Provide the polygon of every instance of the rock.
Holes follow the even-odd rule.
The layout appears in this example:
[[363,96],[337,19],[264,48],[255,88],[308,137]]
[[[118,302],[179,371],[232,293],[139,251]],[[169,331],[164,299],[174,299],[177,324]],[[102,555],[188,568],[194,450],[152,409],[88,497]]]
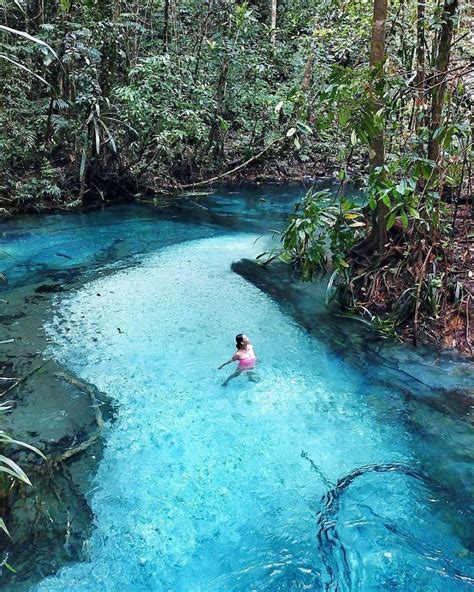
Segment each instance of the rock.
[[58,284],[45,284],[38,286],[35,290],[36,293],[50,293],[61,292],[65,291],[65,289],[62,285]]

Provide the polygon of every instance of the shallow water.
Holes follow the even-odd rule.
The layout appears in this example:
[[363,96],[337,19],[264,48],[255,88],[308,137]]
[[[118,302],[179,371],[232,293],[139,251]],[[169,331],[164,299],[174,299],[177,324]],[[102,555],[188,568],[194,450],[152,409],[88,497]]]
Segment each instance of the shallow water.
[[[386,350],[363,366],[332,348],[322,334],[333,332],[335,325],[321,326],[321,338],[304,328],[289,311],[230,268],[240,258],[253,259],[266,245],[260,231],[281,219],[295,193],[269,192],[277,206],[267,208],[256,194],[214,196],[199,204],[200,225],[190,225],[189,206],[172,210],[178,218],[148,222],[159,237],[147,242],[126,234],[131,245],[124,265],[70,293],[58,296],[54,316],[48,327],[53,355],[84,379],[95,384],[117,402],[117,420],[107,427],[105,452],[89,499],[95,516],[94,532],[86,547],[88,562],[72,564],[32,589],[40,591],[130,591],[223,592],[320,590],[337,591],[459,591],[473,588],[470,445],[469,416],[439,408],[436,387],[418,387],[408,375],[462,389],[470,383],[464,364],[445,362],[435,367],[408,348]],[[255,384],[242,375],[223,388],[220,383],[233,369],[215,370],[233,351],[233,334],[243,331],[250,335],[257,351],[259,383]],[[103,227],[104,245],[108,245],[107,225]],[[323,292],[315,285],[315,297]],[[134,232],[142,228],[137,219]],[[252,233],[238,231],[248,226]]]

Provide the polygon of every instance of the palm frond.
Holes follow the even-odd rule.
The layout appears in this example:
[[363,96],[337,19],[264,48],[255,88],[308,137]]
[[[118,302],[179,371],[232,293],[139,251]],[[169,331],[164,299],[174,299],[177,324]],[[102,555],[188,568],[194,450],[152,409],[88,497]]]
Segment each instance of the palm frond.
[[23,31],[17,30],[4,25],[0,25],[0,29],[8,32],[25,38],[39,45],[46,47],[53,55],[57,59],[59,59],[55,51],[45,42]]

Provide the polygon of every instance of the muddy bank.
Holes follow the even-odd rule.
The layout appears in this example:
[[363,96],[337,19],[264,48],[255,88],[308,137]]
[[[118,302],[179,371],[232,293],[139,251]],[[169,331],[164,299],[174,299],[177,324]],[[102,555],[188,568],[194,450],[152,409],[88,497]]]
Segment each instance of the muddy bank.
[[[47,462],[17,447],[9,447],[6,452],[24,468],[34,486],[15,485],[3,505],[2,513],[11,535],[11,540],[1,531],[0,536],[1,559],[8,562],[17,572],[12,572],[3,567],[0,576],[0,586],[12,592],[26,591],[32,583],[55,571],[65,563],[87,558],[85,543],[92,529],[93,517],[89,504],[89,494],[94,485],[94,475],[102,454],[104,432],[108,422],[113,419],[113,409],[108,400],[92,386],[79,381],[57,362],[47,358],[48,341],[43,328],[44,322],[50,312],[55,291],[75,290],[83,283],[77,279],[58,283],[51,280],[1,293],[1,318],[0,359],[0,376],[18,379],[28,377],[5,395],[2,400],[13,401],[14,409],[1,418],[2,428],[16,438],[38,447],[47,457]],[[14,385],[14,381],[2,381],[3,392]]]

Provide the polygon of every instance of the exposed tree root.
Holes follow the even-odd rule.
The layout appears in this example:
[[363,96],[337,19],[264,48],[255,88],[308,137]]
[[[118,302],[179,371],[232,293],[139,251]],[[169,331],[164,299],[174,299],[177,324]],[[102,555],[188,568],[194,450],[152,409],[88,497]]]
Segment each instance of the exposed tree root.
[[99,393],[98,389],[94,386],[83,381],[70,374],[63,371],[61,372],[55,373],[55,376],[64,380],[76,387],[83,392],[87,393],[90,397],[92,402],[92,407],[94,410],[97,425],[99,429],[103,429],[104,423],[103,416],[100,408],[100,404],[97,399],[96,394]]
[[89,448],[98,441],[101,436],[100,432],[95,434],[77,446],[69,449],[57,456],[50,459],[50,462],[54,464],[58,464],[63,462],[83,452]]
[[352,276],[347,289],[347,305],[372,321],[374,326],[390,337],[399,335],[416,343],[425,341],[434,342],[440,347],[454,347],[472,356],[473,350],[471,341],[473,310],[473,281],[469,271],[472,267],[472,247],[466,249],[465,243],[470,224],[466,211],[457,226],[454,238],[447,244],[421,233],[414,228],[405,230],[395,226],[386,252],[381,256],[373,251],[371,257],[367,249],[370,241],[359,245],[352,250],[350,260]]

